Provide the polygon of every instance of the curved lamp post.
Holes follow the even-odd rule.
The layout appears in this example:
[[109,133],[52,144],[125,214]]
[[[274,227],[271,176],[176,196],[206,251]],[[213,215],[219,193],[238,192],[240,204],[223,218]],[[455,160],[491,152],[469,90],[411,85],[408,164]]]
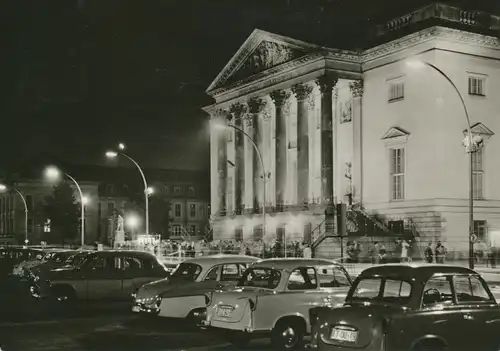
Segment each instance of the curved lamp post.
[[[266,194],[266,176],[267,174],[261,152],[252,137],[242,129],[230,123],[226,124],[219,124],[215,123],[214,127],[219,130],[223,130],[227,128],[232,128],[246,136],[251,143],[258,156],[261,166],[262,170],[263,188],[263,194],[264,200],[262,205],[263,221],[263,238],[265,237],[266,231],[266,199],[267,201]],[[286,248],[285,251],[286,253]]]
[[[145,234],[148,235],[149,233],[149,196],[153,193],[153,189],[148,186],[146,178],[142,169],[136,161],[132,158],[123,152],[107,151],[105,155],[109,158],[115,158],[120,155],[123,156],[129,160],[135,165],[139,172],[142,178],[144,187],[145,203]],[[126,146],[122,143],[119,143],[118,147],[120,150],[124,150]]]
[[469,155],[469,241],[469,268],[474,270],[474,244],[473,240],[474,228],[474,206],[473,179],[473,153],[477,151],[477,147],[482,143],[482,138],[473,138],[472,133],[470,119],[467,107],[464,99],[458,88],[455,84],[442,70],[431,63],[421,60],[412,60],[405,63],[410,67],[415,68],[422,68],[426,66],[431,68],[445,78],[448,83],[453,87],[459,97],[463,107],[467,123],[467,130],[468,136],[464,145]]
[[22,193],[17,189],[15,188],[9,188],[5,185],[4,184],[0,184],[0,192],[4,192],[10,190],[11,190],[17,193],[21,199],[23,203],[25,211],[25,241],[24,241],[26,245],[27,246],[29,242],[28,237],[28,208],[26,200]]
[[70,175],[61,171],[57,168],[52,166],[46,168],[45,173],[46,178],[50,180],[54,181],[61,178],[61,175],[68,177],[75,185],[79,193],[81,202],[81,248],[83,249],[84,245],[85,235],[85,203],[87,202],[87,198],[83,194],[80,186],[78,182]]

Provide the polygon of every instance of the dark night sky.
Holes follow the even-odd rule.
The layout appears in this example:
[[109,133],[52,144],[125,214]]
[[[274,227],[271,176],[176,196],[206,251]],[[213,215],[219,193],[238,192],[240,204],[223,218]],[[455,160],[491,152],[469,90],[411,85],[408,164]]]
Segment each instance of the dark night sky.
[[[0,16],[2,37],[0,113],[2,122],[0,144],[0,169],[8,168],[40,152],[47,152],[83,163],[102,163],[102,151],[122,140],[129,146],[128,152],[142,163],[167,168],[208,168],[208,137],[205,114],[199,109],[212,101],[203,92],[254,28],[259,28],[302,39],[343,47],[352,46],[363,24],[394,15],[430,1],[421,0],[157,0],[4,0]],[[498,6],[499,0],[484,0],[484,6]]]

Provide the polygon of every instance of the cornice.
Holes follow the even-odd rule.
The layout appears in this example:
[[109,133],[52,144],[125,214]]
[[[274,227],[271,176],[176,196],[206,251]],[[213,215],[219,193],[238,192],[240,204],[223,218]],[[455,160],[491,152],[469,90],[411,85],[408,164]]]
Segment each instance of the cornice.
[[[494,50],[500,50],[500,42],[498,38],[440,26],[434,26],[361,52],[324,48],[310,44],[309,49],[315,49],[316,51],[296,59],[268,69],[239,81],[211,90],[206,91],[217,100],[216,105],[225,103],[247,94],[273,86],[301,76],[305,74],[303,68],[316,62],[324,62],[311,70],[325,69],[337,71],[334,64],[338,62],[338,72],[345,71],[345,76],[339,78],[352,79],[352,74],[362,74],[361,68],[356,72],[347,65],[361,65],[436,39],[441,39],[449,42],[464,43]],[[224,69],[225,78],[220,75],[214,82],[220,82],[222,78],[227,79],[232,73],[236,71],[253,49],[262,42],[263,34],[267,39],[276,37],[276,40],[285,38],[274,34],[256,30],[256,34],[249,37],[230,63]],[[304,47],[305,43],[297,41],[296,45]],[[208,112],[213,108],[209,106],[203,109]],[[292,39],[286,37],[289,46]],[[328,67],[324,66],[327,59],[329,63]],[[340,67],[347,67],[349,71]],[[234,93],[238,96],[230,97]],[[228,94],[228,98],[223,97]]]

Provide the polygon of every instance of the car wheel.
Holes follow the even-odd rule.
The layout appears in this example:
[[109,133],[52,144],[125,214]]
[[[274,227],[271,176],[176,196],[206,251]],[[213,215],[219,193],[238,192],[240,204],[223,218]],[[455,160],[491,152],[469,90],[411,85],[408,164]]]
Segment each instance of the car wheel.
[[190,327],[198,327],[200,326],[202,321],[205,320],[206,316],[206,308],[198,308],[191,311],[190,312],[187,317],[187,321]]
[[278,323],[272,331],[271,340],[273,347],[279,350],[283,350],[296,349],[301,347],[302,345],[305,332],[304,327],[299,321],[295,320],[289,320],[287,321],[283,321]]
[[228,336],[228,341],[234,346],[238,349],[239,349],[246,346],[251,340],[251,336],[242,332],[230,332]]

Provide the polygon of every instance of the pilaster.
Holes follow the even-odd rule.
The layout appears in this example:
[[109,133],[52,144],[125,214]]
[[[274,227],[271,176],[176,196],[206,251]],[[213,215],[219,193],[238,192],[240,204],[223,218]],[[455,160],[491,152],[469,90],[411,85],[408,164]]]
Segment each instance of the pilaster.
[[354,189],[353,200],[360,203],[362,202],[362,178],[363,174],[362,163],[362,98],[364,90],[363,80],[356,80],[349,84],[353,99],[352,105],[353,141],[353,154],[352,177]]

